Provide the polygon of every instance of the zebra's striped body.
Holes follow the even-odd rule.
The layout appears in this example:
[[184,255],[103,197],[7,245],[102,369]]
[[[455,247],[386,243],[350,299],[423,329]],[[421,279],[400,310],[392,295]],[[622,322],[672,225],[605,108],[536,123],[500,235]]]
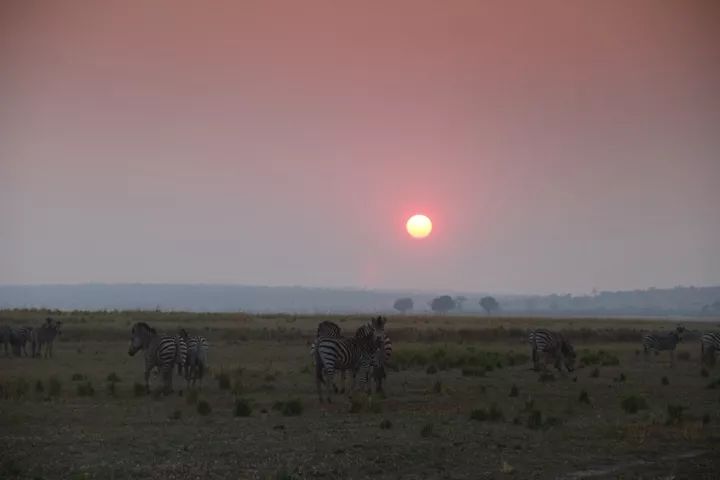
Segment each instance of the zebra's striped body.
[[23,352],[26,357],[29,356],[27,350],[27,344],[30,343],[32,344],[32,339],[33,327],[28,326],[24,326],[16,329],[13,329],[12,332],[13,341],[16,347],[19,351],[20,356],[22,356]]
[[[53,347],[56,336],[61,334],[61,321],[56,322],[49,318],[48,317],[45,324],[32,330],[31,339],[33,357],[37,356],[52,357],[53,355]],[[42,347],[45,346],[45,351],[43,356]]]
[[207,339],[201,336],[189,336],[183,328],[180,333],[187,347],[187,354],[184,366],[185,370],[185,377],[189,386],[192,380],[192,386],[196,384],[197,379],[200,379],[200,384],[202,387],[202,379],[207,368],[209,345]]
[[[325,383],[327,392],[327,400],[330,404],[334,385],[335,370],[351,370],[360,374],[360,383],[361,387],[365,386],[368,382],[369,373],[375,364],[378,341],[373,335],[368,337],[338,338],[323,338],[318,340],[315,352],[316,358],[316,384],[320,402],[324,402],[320,385]],[[354,374],[351,390],[355,389],[356,378]]]
[[701,358],[706,362],[714,365],[716,353],[720,353],[720,332],[707,332],[702,335],[701,340]]
[[555,368],[561,372],[563,363],[568,371],[573,372],[576,355],[573,347],[562,334],[544,329],[537,329],[529,333],[529,342],[532,347],[532,353],[533,367],[536,371],[540,369],[540,355],[544,355],[546,360],[549,357],[553,359]]
[[185,338],[179,334],[175,336],[176,346],[176,360],[178,375],[183,376],[183,370],[185,367],[187,362],[188,350],[187,344]]
[[166,394],[172,391],[172,373],[177,360],[178,343],[176,337],[165,335],[158,335],[155,329],[143,322],[140,322],[133,325],[131,332],[131,338],[128,353],[131,357],[140,350],[144,350],[145,356],[145,378],[146,390],[149,394],[149,379],[150,373],[153,368],[157,368],[160,372],[164,380],[164,389]]
[[377,353],[377,357],[373,371],[373,376],[376,387],[376,392],[383,392],[382,382],[387,377],[385,367],[389,362],[392,355],[392,343],[390,339],[384,332],[384,325],[386,321],[383,317],[379,317],[371,322],[358,328],[355,335],[357,337],[375,336],[376,331],[375,326],[378,319],[382,318],[382,333],[380,336],[380,347]]
[[650,334],[643,336],[642,340],[645,356],[651,351],[655,352],[656,354],[662,351],[669,351],[670,353],[671,365],[674,364],[674,353],[678,343],[682,340],[680,335],[684,329],[682,327],[678,327],[675,331],[663,334]]

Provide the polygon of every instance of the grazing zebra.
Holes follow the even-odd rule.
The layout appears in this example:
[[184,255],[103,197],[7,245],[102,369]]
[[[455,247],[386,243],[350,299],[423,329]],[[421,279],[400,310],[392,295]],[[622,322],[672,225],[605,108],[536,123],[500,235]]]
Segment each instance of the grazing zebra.
[[645,356],[645,358],[650,351],[657,353],[661,351],[669,350],[670,352],[671,365],[674,365],[674,353],[678,343],[681,341],[681,335],[684,330],[684,327],[677,327],[676,330],[663,334],[650,334],[643,336],[642,341]]
[[[316,383],[318,395],[321,403],[323,402],[321,383],[326,385],[328,403],[331,403],[331,394],[334,390],[334,375],[336,370],[349,370],[360,373],[360,384],[361,388],[368,384],[368,375],[371,369],[376,365],[379,340],[373,335],[349,338],[322,338],[318,340],[315,352],[316,358]],[[356,376],[353,375],[351,391],[355,391]],[[367,388],[367,394],[371,393]]]
[[712,365],[715,363],[715,354],[720,352],[720,332],[709,332],[703,334],[701,338],[701,358],[705,361]]
[[47,318],[46,323],[39,327],[32,330],[31,345],[32,343],[32,353],[33,357],[38,357],[42,356],[42,347],[45,346],[44,358],[53,357],[53,347],[56,336],[61,334],[62,321],[55,321],[51,318]]
[[21,356],[24,351],[25,357],[29,356],[27,350],[27,343],[32,343],[32,337],[33,327],[29,326],[26,326],[11,330],[12,340],[19,351],[19,356]]
[[145,371],[144,375],[145,379],[146,391],[150,393],[149,382],[149,378],[151,370],[156,367],[160,372],[164,380],[164,392],[168,393],[172,391],[172,375],[177,358],[178,343],[175,337],[167,335],[160,335],[145,322],[140,322],[133,325],[131,331],[131,337],[128,352],[129,356],[133,356],[140,350],[144,350],[145,354]]
[[180,329],[180,335],[187,347],[187,354],[184,366],[185,370],[185,378],[189,387],[191,379],[193,387],[199,377],[200,385],[202,388],[202,380],[204,373],[207,368],[209,345],[207,339],[201,336],[189,336],[185,329]]
[[384,365],[388,364],[392,354],[392,343],[390,339],[384,332],[384,327],[387,321],[386,317],[377,317],[367,324],[360,327],[356,332],[355,337],[361,337],[375,335],[376,330],[383,333],[378,334],[381,342],[376,363],[376,368],[373,369],[373,376],[376,387],[376,392],[381,393],[383,390],[382,382],[387,377]]
[[532,357],[534,370],[538,371],[540,368],[540,355],[543,354],[545,358],[550,357],[554,359],[554,365],[557,370],[561,372],[563,363],[568,371],[572,372],[574,369],[576,354],[573,347],[567,339],[560,333],[544,329],[537,329],[529,333],[529,342],[532,347]]

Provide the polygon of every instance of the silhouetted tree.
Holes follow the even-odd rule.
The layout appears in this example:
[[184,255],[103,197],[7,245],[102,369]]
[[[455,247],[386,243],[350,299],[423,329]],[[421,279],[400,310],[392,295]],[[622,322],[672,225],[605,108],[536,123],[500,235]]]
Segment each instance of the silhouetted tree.
[[455,302],[456,306],[455,308],[459,311],[461,311],[463,308],[463,304],[466,300],[467,302],[467,297],[463,296],[458,296],[456,297],[455,298]]
[[394,309],[404,314],[405,312],[413,310],[414,304],[412,298],[407,297],[403,298],[400,298],[396,300],[393,306]]
[[454,299],[448,295],[443,295],[432,300],[431,304],[431,308],[434,312],[442,314],[446,313],[452,310],[456,307],[456,303]]
[[482,298],[479,303],[481,307],[485,310],[488,315],[495,311],[499,310],[499,304],[495,298],[490,296]]

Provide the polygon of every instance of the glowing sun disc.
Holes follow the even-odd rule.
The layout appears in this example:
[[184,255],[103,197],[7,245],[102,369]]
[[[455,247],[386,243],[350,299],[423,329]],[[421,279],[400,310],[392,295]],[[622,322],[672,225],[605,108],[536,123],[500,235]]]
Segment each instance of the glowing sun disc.
[[410,235],[415,238],[425,238],[431,233],[432,229],[432,224],[431,220],[427,216],[420,214],[416,214],[411,217],[407,220],[406,227],[407,230]]

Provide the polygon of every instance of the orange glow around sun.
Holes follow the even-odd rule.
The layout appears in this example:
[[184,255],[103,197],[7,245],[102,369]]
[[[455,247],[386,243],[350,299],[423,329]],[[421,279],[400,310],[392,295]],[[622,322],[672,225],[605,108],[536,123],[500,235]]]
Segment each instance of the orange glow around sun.
[[432,229],[432,223],[429,217],[425,215],[420,214],[416,214],[411,217],[407,220],[406,227],[407,231],[412,237],[420,239],[427,237],[431,233]]

